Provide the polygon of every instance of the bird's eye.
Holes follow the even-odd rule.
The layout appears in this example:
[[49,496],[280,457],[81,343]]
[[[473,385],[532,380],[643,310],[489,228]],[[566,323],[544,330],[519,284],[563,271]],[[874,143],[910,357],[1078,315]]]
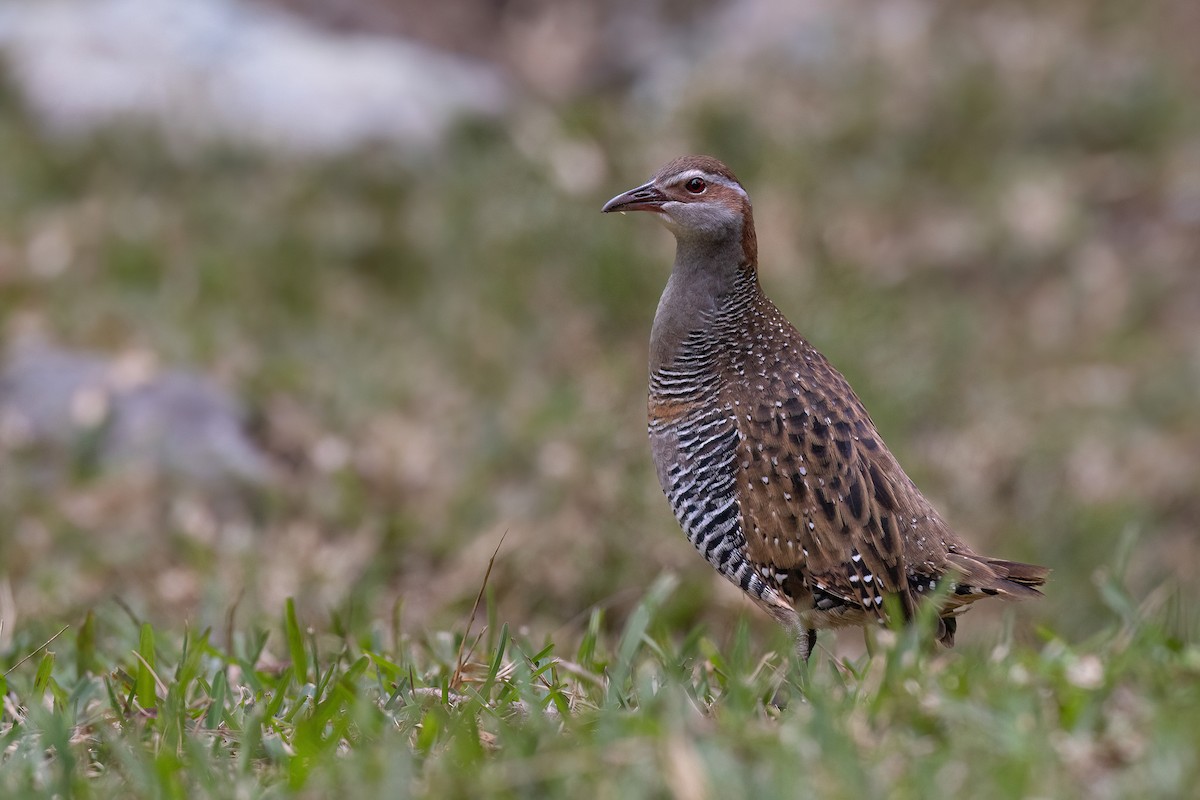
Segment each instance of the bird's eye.
[[707,186],[706,182],[702,178],[694,177],[685,184],[685,188],[691,193],[695,194],[699,194],[704,192]]

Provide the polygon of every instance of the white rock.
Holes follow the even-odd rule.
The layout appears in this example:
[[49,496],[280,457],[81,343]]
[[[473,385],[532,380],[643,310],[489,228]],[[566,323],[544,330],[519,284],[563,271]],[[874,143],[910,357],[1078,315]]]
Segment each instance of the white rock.
[[224,140],[285,150],[297,154],[336,154],[373,141],[423,148],[435,143],[451,123],[465,115],[496,115],[506,108],[509,92],[505,82],[493,68],[420,45],[380,36],[339,34],[323,30],[287,13],[234,0],[47,0],[0,6],[0,46],[16,85],[37,117],[54,133],[71,136],[132,119],[159,127],[176,143],[193,144]]

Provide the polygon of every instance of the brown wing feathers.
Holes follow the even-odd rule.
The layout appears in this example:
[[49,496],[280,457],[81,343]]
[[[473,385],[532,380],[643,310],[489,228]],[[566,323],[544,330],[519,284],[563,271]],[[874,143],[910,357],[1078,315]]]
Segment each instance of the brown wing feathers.
[[883,615],[884,596],[896,595],[906,616],[914,610],[918,595],[933,591],[944,574],[956,582],[950,610],[985,595],[1030,596],[1045,579],[1046,569],[977,556],[952,532],[905,475],[883,443],[867,413],[843,377],[788,325],[764,296],[762,314],[780,335],[774,366],[730,387],[738,396],[741,480],[739,484],[748,558],[782,575],[796,572],[819,603],[821,597],[853,605],[873,615]]
[[885,593],[908,594],[902,544],[891,510],[897,505],[895,489],[872,460],[884,451],[866,412],[840,376],[792,330],[780,349],[802,356],[790,371],[766,371],[759,401],[738,419],[742,437],[742,460],[748,551],[750,558],[783,569],[799,568],[805,574],[809,587],[879,613]]

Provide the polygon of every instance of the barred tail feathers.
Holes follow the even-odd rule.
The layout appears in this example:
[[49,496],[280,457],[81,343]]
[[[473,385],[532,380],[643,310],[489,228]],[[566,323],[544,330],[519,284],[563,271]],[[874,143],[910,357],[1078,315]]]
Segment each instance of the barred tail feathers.
[[1043,596],[1037,587],[1044,586],[1050,572],[1048,568],[1036,565],[955,552],[948,555],[947,560],[960,574],[958,594],[976,594],[997,595],[1010,599],[1025,599]]

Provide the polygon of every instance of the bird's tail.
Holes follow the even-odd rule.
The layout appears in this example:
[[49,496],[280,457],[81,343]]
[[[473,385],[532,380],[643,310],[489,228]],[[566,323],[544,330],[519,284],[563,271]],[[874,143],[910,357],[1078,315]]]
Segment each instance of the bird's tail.
[[998,580],[994,587],[1002,593],[1014,598],[1029,597],[1037,597],[1043,594],[1038,588],[1045,584],[1051,571],[1049,568],[1038,565],[999,559],[987,559],[986,563],[998,573]]
[[962,608],[975,600],[985,596],[997,596],[1008,599],[1027,599],[1043,596],[1039,588],[1045,584],[1051,570],[1042,566],[957,552],[948,555],[948,562],[961,574],[947,609],[948,613],[939,620],[938,640],[947,647],[953,646],[957,624],[955,616]]
[[974,554],[952,553],[948,559],[962,574],[959,585],[961,594],[974,594],[997,595],[1012,599],[1034,598],[1042,595],[1038,588],[1044,585],[1051,570],[1042,566],[1000,559],[982,557]]

